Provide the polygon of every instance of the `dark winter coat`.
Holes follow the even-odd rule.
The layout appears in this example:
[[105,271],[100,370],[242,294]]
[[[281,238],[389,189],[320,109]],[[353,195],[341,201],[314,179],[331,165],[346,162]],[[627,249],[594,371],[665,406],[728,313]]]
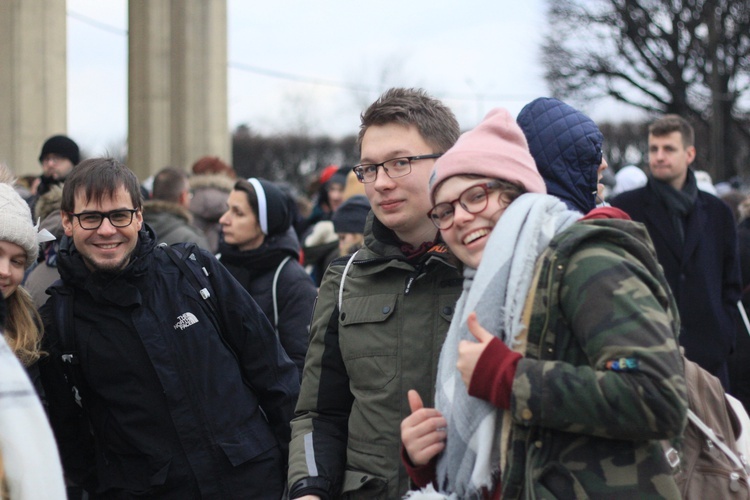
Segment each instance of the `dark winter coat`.
[[727,359],[735,344],[737,304],[740,297],[740,276],[736,228],[729,207],[713,195],[698,190],[696,202],[685,223],[685,243],[681,248],[678,237],[666,208],[652,193],[648,186],[624,193],[612,199],[612,205],[626,211],[634,221],[645,223],[656,250],[657,256],[677,302],[681,321],[680,344],[685,347],[685,356],[721,379],[724,386],[728,388]]
[[[299,262],[299,243],[292,227],[284,234],[267,237],[262,245],[254,250],[242,251],[221,241],[219,248],[221,262],[252,296],[271,323],[277,330],[280,341],[289,357],[296,364],[301,378],[308,344],[310,320],[318,289]],[[288,256],[289,258],[280,270],[275,288],[272,283],[279,267]],[[275,321],[273,293],[275,289],[278,321]]]
[[74,401],[63,372],[61,336],[56,325],[55,294],[42,309],[46,336],[45,349],[51,354],[40,366],[50,406],[50,416],[68,478],[85,485],[100,498],[131,498],[139,495],[166,498],[278,498],[282,489],[284,452],[289,436],[289,424],[298,392],[298,377],[294,366],[283,351],[265,317],[248,294],[208,252],[201,255],[217,300],[219,320],[203,305],[198,291],[162,249],[155,247],[153,236],[145,225],[130,264],[119,274],[91,273],[68,237],[62,240],[58,264],[63,282],[51,290],[73,292],[73,328],[68,329],[77,353],[81,393],[87,421]]

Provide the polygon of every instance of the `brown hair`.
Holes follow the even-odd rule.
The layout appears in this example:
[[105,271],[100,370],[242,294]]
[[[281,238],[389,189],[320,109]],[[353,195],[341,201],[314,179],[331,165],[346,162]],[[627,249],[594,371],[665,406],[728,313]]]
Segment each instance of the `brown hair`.
[[165,201],[169,202],[178,203],[183,192],[188,191],[190,187],[187,174],[183,170],[173,167],[165,167],[155,175],[152,190],[152,199]]
[[6,300],[8,312],[4,332],[4,336],[12,351],[24,366],[28,367],[40,358],[41,354],[40,347],[42,332],[42,322],[39,314],[34,306],[32,298],[23,287],[19,286]]
[[192,166],[192,171],[195,175],[218,174],[226,175],[233,179],[236,178],[236,173],[233,168],[218,157],[212,156],[204,156],[196,161]]
[[680,132],[682,138],[683,146],[686,148],[694,145],[694,129],[687,120],[680,116],[675,114],[667,114],[653,122],[649,127],[649,134],[657,137],[661,137],[676,132]]
[[106,198],[112,198],[117,190],[122,186],[129,193],[134,209],[142,209],[143,200],[139,183],[134,173],[123,164],[112,158],[92,158],[83,161],[75,167],[65,180],[61,204],[61,211],[68,213],[74,212],[75,206],[75,197],[79,192],[83,193],[87,202],[91,200],[99,202]]
[[401,88],[392,88],[384,93],[361,114],[361,123],[358,138],[358,143],[361,148],[362,139],[367,129],[374,125],[385,125],[394,123],[406,126],[414,125],[427,143],[434,148],[433,153],[442,153],[451,148],[460,135],[460,127],[452,111],[440,101],[428,95],[423,89]]
[[260,217],[259,216],[259,207],[257,195],[253,186],[250,182],[244,179],[239,179],[235,184],[233,188],[235,190],[244,192],[246,196],[248,203],[256,218]]

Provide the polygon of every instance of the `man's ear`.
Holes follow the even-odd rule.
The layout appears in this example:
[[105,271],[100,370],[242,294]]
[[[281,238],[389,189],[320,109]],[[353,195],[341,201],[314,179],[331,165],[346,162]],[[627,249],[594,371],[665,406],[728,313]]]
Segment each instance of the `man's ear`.
[[696,148],[693,146],[688,146],[686,149],[686,153],[687,161],[688,165],[692,164],[695,158],[696,154]]
[[64,230],[66,236],[72,237],[73,231],[73,216],[64,211],[61,210],[61,220]]
[[138,231],[142,230],[143,222],[142,207],[140,210],[139,208],[135,215],[135,220],[138,227]]

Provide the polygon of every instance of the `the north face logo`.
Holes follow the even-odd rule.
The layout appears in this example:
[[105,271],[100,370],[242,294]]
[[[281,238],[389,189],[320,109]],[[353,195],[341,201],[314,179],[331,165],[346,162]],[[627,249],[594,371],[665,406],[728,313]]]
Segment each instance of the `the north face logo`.
[[186,312],[178,317],[178,322],[174,326],[175,331],[178,329],[183,330],[188,327],[194,324],[198,323],[198,320],[194,314],[190,312]]

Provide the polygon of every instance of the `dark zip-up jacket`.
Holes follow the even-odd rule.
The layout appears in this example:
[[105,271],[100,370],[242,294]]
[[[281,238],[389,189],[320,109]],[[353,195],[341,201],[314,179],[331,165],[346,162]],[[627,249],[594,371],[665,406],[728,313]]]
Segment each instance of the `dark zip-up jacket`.
[[[119,274],[90,273],[70,239],[63,239],[58,263],[63,283],[53,287],[53,296],[42,309],[46,336],[45,349],[51,354],[41,366],[51,417],[67,476],[102,498],[128,498],[144,494],[164,498],[248,498],[259,490],[272,498],[284,483],[283,450],[289,438],[289,423],[298,392],[298,377],[294,366],[282,350],[268,321],[249,295],[208,252],[202,252],[201,259],[208,270],[221,322],[203,305],[198,291],[162,249],[155,248],[152,234],[145,224],[130,264]],[[56,292],[73,292],[73,328],[68,329],[79,361],[79,389],[83,399],[84,413],[74,404],[61,359],[63,345],[55,320]],[[83,413],[88,416],[93,436],[91,440]],[[223,337],[217,328],[224,324]]]
[[[318,289],[299,262],[299,243],[292,227],[286,233],[267,237],[265,242],[257,250],[239,251],[237,247],[228,245],[222,241],[219,246],[220,261],[250,294],[272,324],[277,330],[280,341],[290,359],[296,364],[301,377],[308,345],[310,320]],[[278,268],[287,257],[289,258],[280,269],[275,288],[273,282]],[[274,290],[276,294],[276,302],[278,322],[274,321]]]

